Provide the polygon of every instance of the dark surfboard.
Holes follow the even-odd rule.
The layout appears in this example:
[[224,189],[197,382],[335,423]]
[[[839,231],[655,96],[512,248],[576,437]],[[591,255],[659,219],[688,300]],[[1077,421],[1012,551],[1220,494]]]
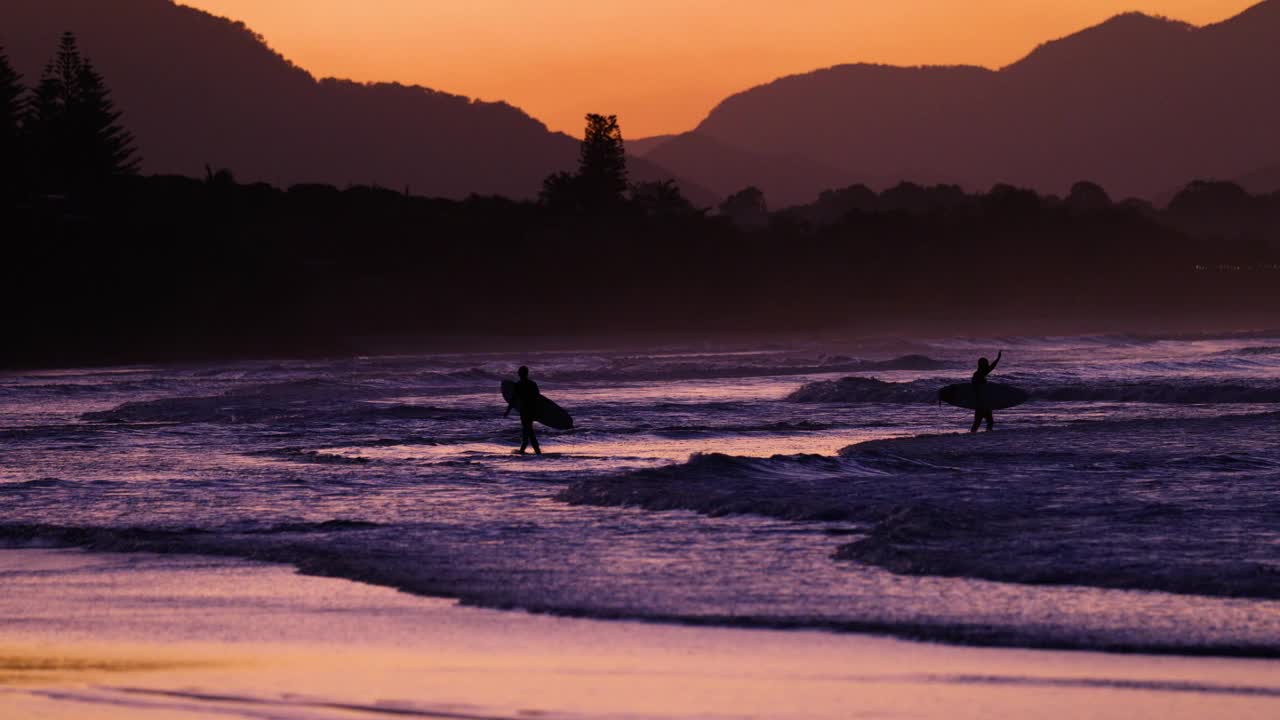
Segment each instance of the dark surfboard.
[[[1021,389],[1013,386],[999,383],[987,383],[984,393],[986,409],[1001,410],[1021,405],[1029,400],[1028,393]],[[962,383],[944,387],[939,392],[939,400],[960,408],[977,409],[976,404],[977,400],[972,383]]]
[[[544,396],[539,395],[537,407],[534,414],[534,419],[548,427],[559,430],[568,430],[573,428],[573,421],[570,415],[558,405]],[[521,410],[520,403],[514,396],[515,381],[506,380],[501,383],[501,392],[506,402],[517,410]]]

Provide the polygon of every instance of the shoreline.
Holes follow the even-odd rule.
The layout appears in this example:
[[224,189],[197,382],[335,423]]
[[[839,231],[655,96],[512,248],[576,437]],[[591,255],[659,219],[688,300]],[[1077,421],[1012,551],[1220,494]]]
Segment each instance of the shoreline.
[[[0,546],[0,561],[11,553],[39,553],[128,558],[180,563],[187,561],[241,567],[265,566],[298,578],[342,583],[389,592],[427,603],[444,603],[463,611],[525,616],[584,623],[622,623],[657,627],[775,633],[817,633],[825,635],[882,638],[887,640],[957,648],[1039,652],[1089,653],[1120,656],[1280,661],[1280,648],[1273,645],[1192,642],[1174,643],[1115,640],[1101,643],[1095,638],[1074,639],[1068,636],[1033,639],[1008,627],[926,622],[767,617],[744,614],[692,615],[649,613],[639,610],[584,608],[549,605],[488,602],[484,597],[371,575],[344,564],[341,569],[277,553],[267,553],[255,558],[241,553],[198,547],[148,548],[129,532],[129,539],[119,550],[96,533],[97,541],[88,545],[32,536],[30,546]],[[1031,586],[1060,592],[1066,602],[1076,590],[1087,593],[1127,593],[1135,596],[1168,597],[1228,602],[1274,602],[1267,599],[1185,595],[1157,590],[1056,584]],[[977,578],[960,578],[968,581],[999,586],[1007,583]],[[890,572],[870,563],[866,568],[876,572]],[[905,573],[904,577],[926,576],[919,573]],[[0,602],[0,627],[5,606]],[[0,562],[0,578],[6,575]]]
[[910,717],[1075,717],[1087,706],[1092,717],[1273,717],[1280,712],[1280,664],[1272,660],[994,648],[932,644],[878,636],[803,630],[743,629],[573,618],[467,607],[450,600],[409,595],[385,587],[299,574],[292,567],[205,556],[94,553],[71,549],[0,550],[0,576],[11,591],[0,598],[0,710],[12,717],[377,717],[515,718],[536,712],[548,717],[707,717],[830,718],[892,711]]

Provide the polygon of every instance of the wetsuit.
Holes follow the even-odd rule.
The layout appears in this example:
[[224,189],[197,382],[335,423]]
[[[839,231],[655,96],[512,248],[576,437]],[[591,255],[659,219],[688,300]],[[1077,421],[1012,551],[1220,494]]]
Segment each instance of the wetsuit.
[[513,395],[513,399],[518,403],[522,432],[522,443],[519,451],[523,454],[528,446],[531,444],[536,454],[541,454],[540,447],[533,428],[533,423],[536,418],[536,410],[540,396],[540,392],[536,383],[527,379],[523,379],[516,382]]

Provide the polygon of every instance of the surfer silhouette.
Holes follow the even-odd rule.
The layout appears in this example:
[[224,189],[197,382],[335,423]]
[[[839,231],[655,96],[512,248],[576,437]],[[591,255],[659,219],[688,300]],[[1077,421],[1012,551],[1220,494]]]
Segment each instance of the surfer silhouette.
[[506,418],[513,407],[518,407],[522,431],[522,441],[519,454],[524,455],[528,446],[532,445],[534,452],[538,455],[542,455],[533,425],[536,415],[536,410],[540,396],[540,391],[537,384],[529,379],[529,370],[527,366],[521,366],[518,371],[519,381],[515,383],[514,391],[504,414]]
[[974,433],[978,431],[980,425],[985,419],[987,431],[993,430],[993,414],[986,400],[985,393],[988,375],[995,370],[1002,356],[1002,351],[1000,351],[995,361],[991,362],[985,357],[979,358],[977,368],[972,378],[972,383],[975,399],[975,416],[970,432]]

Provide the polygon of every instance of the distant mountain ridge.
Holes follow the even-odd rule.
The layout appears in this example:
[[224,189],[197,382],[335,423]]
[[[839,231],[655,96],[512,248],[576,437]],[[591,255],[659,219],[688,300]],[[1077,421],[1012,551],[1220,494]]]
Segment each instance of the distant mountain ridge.
[[[1002,181],[1060,194],[1080,178],[1099,182],[1115,197],[1157,198],[1192,178],[1247,178],[1256,189],[1273,182],[1257,172],[1280,164],[1280,22],[1280,0],[1266,0],[1225,21],[1201,27],[1132,12],[1038,47],[1022,59],[998,70],[964,66],[907,68],[855,63],[784,77],[726,98],[689,134],[643,139],[632,148],[631,175],[637,181],[677,178],[689,199],[704,207],[750,184],[761,187],[772,208],[812,201],[820,190],[862,183],[881,189],[902,181],[957,183],[978,191]],[[240,180],[292,183],[375,184],[429,196],[459,197],[474,193],[532,197],[549,173],[574,167],[579,143],[504,102],[483,102],[423,88],[315,78],[277,53],[247,27],[167,0],[4,0],[0,5],[0,41],[29,85],[35,82],[64,30],[76,31],[87,54],[103,72],[139,144],[146,172],[200,175],[206,166],[231,169]]]
[[[1059,40],[1044,43],[1021,60],[999,70],[965,66],[908,68],[866,64],[844,65],[778,79],[724,99],[692,132],[721,148],[835,168],[845,185],[861,182],[880,187],[901,180],[960,183],[972,189],[986,189],[998,181],[1064,194],[1073,182],[1086,178],[1100,183],[1115,196],[1153,197],[1191,178],[1235,178],[1280,159],[1280,94],[1273,90],[1280,78],[1280,0],[1267,0],[1226,21],[1198,28],[1181,22],[1130,12]],[[647,157],[724,195],[746,185],[761,186],[774,206],[813,200],[814,183],[796,182],[786,164],[776,164],[734,177],[725,167],[707,166],[705,153],[680,153],[675,139],[649,147]]]
[[[34,85],[64,31],[76,32],[85,53],[106,77],[127,126],[137,138],[145,173],[203,175],[205,165],[232,170],[241,181],[264,181],[283,186],[299,183],[375,184],[420,195],[446,197],[493,193],[518,198],[535,197],[546,175],[576,166],[579,141],[561,133],[550,132],[544,124],[504,102],[484,102],[420,87],[315,78],[283,57],[243,24],[164,0],[5,0],[0,5],[0,41],[28,85]],[[633,180],[667,179],[672,174],[638,158],[630,166]],[[710,205],[717,198],[693,184],[680,183],[693,200]]]
[[779,185],[815,195],[825,189],[841,186],[845,174],[840,170],[803,157],[787,157],[748,151],[733,147],[695,131],[671,138],[648,149],[644,157],[662,166],[671,161],[683,168],[700,185],[712,188],[721,188],[720,194],[727,195],[752,183],[743,181],[748,178],[767,178],[763,188],[767,196]]

